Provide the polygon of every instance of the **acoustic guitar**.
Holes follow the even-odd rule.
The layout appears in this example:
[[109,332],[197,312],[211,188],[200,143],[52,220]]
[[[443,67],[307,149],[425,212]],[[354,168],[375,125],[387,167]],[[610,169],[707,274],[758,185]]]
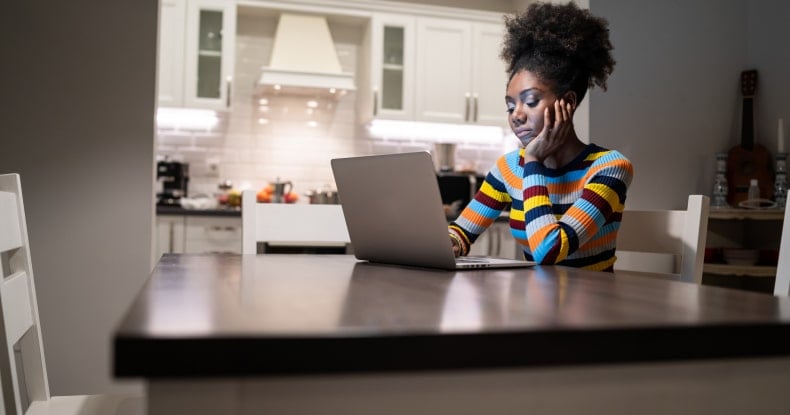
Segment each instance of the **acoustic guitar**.
[[773,171],[772,156],[765,147],[756,142],[755,137],[754,114],[754,101],[757,83],[757,70],[749,70],[741,72],[741,89],[743,101],[742,109],[741,142],[729,150],[727,164],[728,194],[727,199],[730,206],[737,207],[739,203],[748,199],[748,188],[752,179],[757,179],[761,199],[773,199]]

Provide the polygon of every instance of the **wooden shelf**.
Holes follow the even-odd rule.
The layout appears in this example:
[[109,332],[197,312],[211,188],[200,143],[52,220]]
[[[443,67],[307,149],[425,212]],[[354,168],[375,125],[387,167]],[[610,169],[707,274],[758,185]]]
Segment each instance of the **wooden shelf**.
[[778,209],[774,208],[770,209],[753,209],[731,208],[714,208],[710,208],[709,219],[734,220],[783,220],[784,216],[784,209]]
[[703,273],[719,275],[728,275],[763,278],[766,277],[776,277],[776,266],[764,266],[756,265],[750,266],[721,264],[715,264],[705,263],[703,267]]

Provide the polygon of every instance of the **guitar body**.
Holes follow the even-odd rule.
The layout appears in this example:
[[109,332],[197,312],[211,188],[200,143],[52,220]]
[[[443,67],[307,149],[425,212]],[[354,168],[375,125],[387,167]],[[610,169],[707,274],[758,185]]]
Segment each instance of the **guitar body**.
[[728,203],[735,208],[741,202],[747,200],[749,187],[751,179],[757,179],[761,199],[773,199],[773,178],[772,157],[769,151],[763,146],[756,143],[751,150],[745,148],[739,145],[729,149],[727,162],[728,182]]
[[739,203],[748,199],[748,188],[752,179],[757,179],[761,199],[773,199],[773,161],[770,152],[763,146],[755,142],[754,135],[754,102],[757,80],[757,72],[753,70],[741,72],[741,89],[743,97],[742,138],[740,145],[735,146],[729,150],[727,164],[728,194],[727,201],[732,206],[737,208]]

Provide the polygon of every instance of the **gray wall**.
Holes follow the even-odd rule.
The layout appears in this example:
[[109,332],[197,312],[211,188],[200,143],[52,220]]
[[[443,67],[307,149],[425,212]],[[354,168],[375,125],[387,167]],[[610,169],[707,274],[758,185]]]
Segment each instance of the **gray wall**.
[[740,95],[739,78],[741,70],[748,69],[747,46],[759,46],[760,41],[748,42],[747,9],[745,0],[640,1],[590,0],[591,11],[608,19],[617,62],[606,93],[596,88],[591,95],[590,127],[591,141],[622,151],[635,165],[635,177],[626,203],[629,208],[685,208],[688,193],[710,194],[716,152],[725,151],[740,140]]
[[2,85],[0,96],[0,173],[17,172],[21,174],[50,384],[53,394],[68,394],[142,390],[139,383],[113,382],[111,371],[111,332],[150,272],[153,207],[153,151],[157,1],[100,2],[81,0],[62,2],[35,0],[5,2],[0,20],[0,78]]
[[790,151],[790,91],[790,10],[790,2],[782,0],[747,1],[748,63],[758,70],[758,85],[756,105],[757,139],[772,152],[776,150],[777,118],[784,118],[785,127],[785,151]]
[[[790,83],[786,80],[790,69],[790,48],[785,44],[790,37],[790,3],[782,0],[749,1],[743,0],[640,1],[591,0],[591,11],[609,19],[617,64],[607,93],[595,89],[591,95],[590,129],[592,141],[621,150],[635,163],[635,176],[627,203],[632,208],[684,208],[689,193],[710,194],[715,165],[714,153],[724,152],[740,142],[741,101],[739,79],[740,71],[757,68],[759,79],[755,109],[757,140],[775,154],[777,147],[777,119],[782,118],[790,124]],[[790,148],[790,133],[786,133],[785,149]]]

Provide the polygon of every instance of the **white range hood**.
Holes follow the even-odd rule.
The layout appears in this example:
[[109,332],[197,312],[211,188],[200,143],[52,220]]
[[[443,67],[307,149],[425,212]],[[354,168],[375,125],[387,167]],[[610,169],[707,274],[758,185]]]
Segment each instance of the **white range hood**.
[[281,93],[302,94],[306,93],[323,95],[341,93],[355,89],[353,74],[343,72],[334,45],[326,18],[321,16],[302,15],[283,13],[279,18],[269,66],[263,68],[258,84],[265,91],[271,88]]

